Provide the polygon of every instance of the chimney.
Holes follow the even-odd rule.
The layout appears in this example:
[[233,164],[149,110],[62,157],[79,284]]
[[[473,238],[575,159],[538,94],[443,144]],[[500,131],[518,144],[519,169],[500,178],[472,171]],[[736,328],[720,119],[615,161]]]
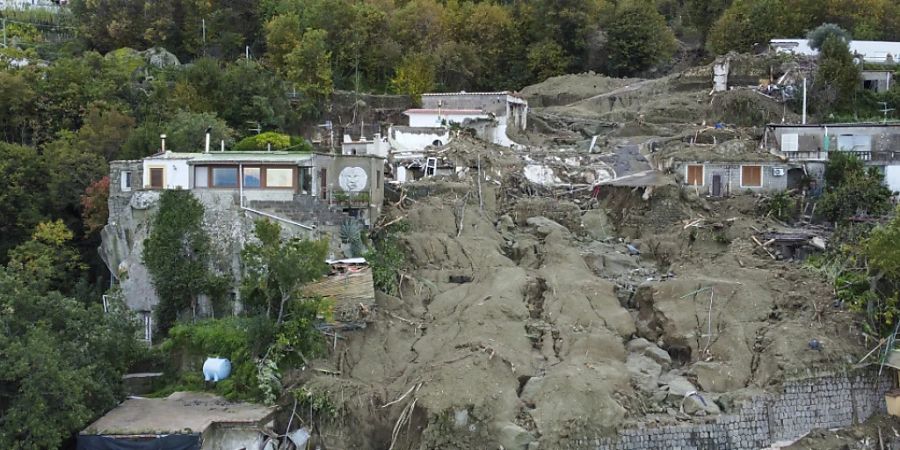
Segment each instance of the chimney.
[[210,149],[210,137],[211,127],[206,128],[205,141],[205,148],[204,153],[209,153]]
[[161,143],[161,152],[164,153],[166,152],[165,142],[166,136],[167,138],[166,134],[162,134],[160,135]]
[[221,147],[220,151],[223,152],[225,151],[225,141],[223,140],[221,140]]

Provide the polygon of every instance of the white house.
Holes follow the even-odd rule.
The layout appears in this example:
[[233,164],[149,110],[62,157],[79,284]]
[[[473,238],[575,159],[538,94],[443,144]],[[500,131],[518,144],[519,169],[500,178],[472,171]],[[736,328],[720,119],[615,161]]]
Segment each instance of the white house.
[[[850,52],[860,55],[865,62],[876,63],[892,63],[900,61],[900,42],[874,41],[866,41],[852,40],[849,44],[849,48]],[[812,56],[818,56],[818,51],[811,48],[807,39],[793,38],[787,39],[772,39],[769,46],[778,53],[791,53],[799,55]]]

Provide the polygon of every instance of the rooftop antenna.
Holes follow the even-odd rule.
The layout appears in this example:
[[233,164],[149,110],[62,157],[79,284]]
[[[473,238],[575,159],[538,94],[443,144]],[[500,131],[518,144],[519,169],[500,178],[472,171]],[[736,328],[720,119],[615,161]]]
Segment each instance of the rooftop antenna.
[[877,102],[883,105],[883,109],[879,110],[884,114],[883,123],[887,123],[887,117],[889,112],[894,110],[894,108],[888,108],[888,103],[886,102]]
[[210,140],[211,126],[210,126],[206,128],[205,141],[204,153],[209,153],[210,147]]
[[259,122],[255,121],[247,121],[247,123],[255,124],[257,126],[254,128],[250,128],[247,130],[251,131],[255,131],[257,135],[261,133],[261,125]]
[[161,152],[164,153],[166,152],[165,144],[166,136],[167,138],[166,134],[160,134],[161,144]]

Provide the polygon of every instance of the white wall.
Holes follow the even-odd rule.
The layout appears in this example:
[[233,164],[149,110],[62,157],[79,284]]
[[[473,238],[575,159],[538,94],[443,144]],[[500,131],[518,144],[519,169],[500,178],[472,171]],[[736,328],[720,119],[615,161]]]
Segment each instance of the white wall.
[[187,159],[145,159],[143,162],[143,187],[149,187],[150,183],[150,167],[164,167],[164,189],[190,189],[190,168],[187,163]]
[[[450,121],[462,124],[466,119],[486,119],[489,115],[476,113],[466,114],[449,113],[445,112],[440,114],[436,113],[417,113],[409,114],[409,126],[414,127],[436,127],[444,125],[449,125]],[[445,120],[446,124],[441,123]]]
[[389,142],[393,151],[412,151],[421,150],[428,146],[432,145],[434,141],[439,140],[442,145],[446,145],[450,140],[450,134],[449,129],[445,129],[442,133],[429,133],[417,132],[413,133],[405,132],[395,129],[388,132],[390,137]]
[[896,192],[900,191],[900,165],[890,165],[885,167],[885,182],[888,187],[892,192]]

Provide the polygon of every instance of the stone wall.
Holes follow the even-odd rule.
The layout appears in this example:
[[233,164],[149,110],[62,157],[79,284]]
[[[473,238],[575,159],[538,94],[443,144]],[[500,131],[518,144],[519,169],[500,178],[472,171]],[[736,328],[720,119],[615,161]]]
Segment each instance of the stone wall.
[[872,415],[886,410],[884,395],[893,385],[893,370],[887,370],[879,377],[878,368],[846,373],[827,373],[808,378],[791,380],[784,383],[779,394],[771,395],[758,395],[745,402],[736,413],[721,415],[702,423],[693,422],[674,425],[639,425],[619,430],[616,437],[587,437],[576,440],[567,448],[596,450],[711,449],[741,450],[765,448],[775,441],[797,438],[815,428],[845,427],[863,422]]

